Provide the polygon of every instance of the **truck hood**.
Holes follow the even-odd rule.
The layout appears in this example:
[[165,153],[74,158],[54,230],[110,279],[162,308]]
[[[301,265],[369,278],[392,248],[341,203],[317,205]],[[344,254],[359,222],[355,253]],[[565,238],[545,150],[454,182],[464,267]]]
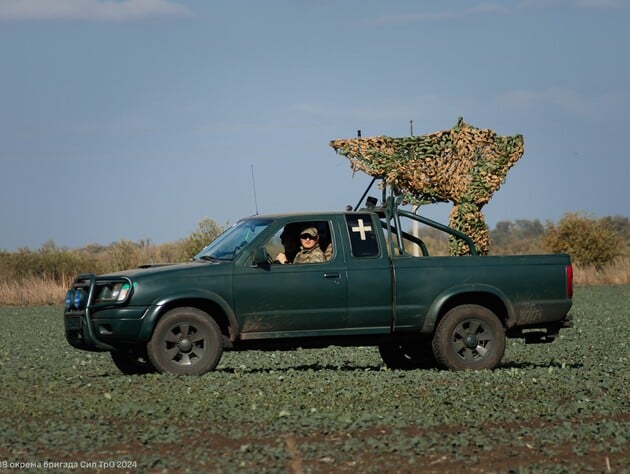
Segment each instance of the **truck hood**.
[[229,261],[210,262],[206,261],[194,261],[185,263],[168,265],[157,265],[146,268],[139,268],[101,275],[96,279],[104,279],[118,277],[128,277],[133,283],[133,292],[127,303],[132,306],[146,306],[162,302],[167,298],[189,297],[202,294],[207,295],[215,292],[223,294],[228,294],[231,282],[230,276],[232,272],[233,262]]
[[189,272],[194,274],[199,273],[213,272],[231,262],[227,261],[214,262],[204,261],[191,261],[191,262],[168,264],[151,264],[143,265],[137,268],[104,274],[99,276],[104,278],[125,276],[133,279],[145,277],[158,277],[162,275],[185,272]]

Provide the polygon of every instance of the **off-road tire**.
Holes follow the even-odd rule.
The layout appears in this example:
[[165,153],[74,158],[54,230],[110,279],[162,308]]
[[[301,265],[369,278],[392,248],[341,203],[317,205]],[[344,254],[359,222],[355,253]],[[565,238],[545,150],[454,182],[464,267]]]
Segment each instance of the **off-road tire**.
[[458,306],[450,310],[440,321],[432,341],[433,351],[439,364],[451,370],[461,370],[470,369],[474,370],[493,369],[498,365],[504,354],[506,342],[505,329],[497,316],[490,309],[478,305],[471,304]]
[[181,307],[169,311],[157,322],[152,336],[147,345],[149,359],[159,372],[180,375],[200,375],[215,368],[219,362],[223,352],[221,331],[217,323],[206,313],[196,308],[188,307]]

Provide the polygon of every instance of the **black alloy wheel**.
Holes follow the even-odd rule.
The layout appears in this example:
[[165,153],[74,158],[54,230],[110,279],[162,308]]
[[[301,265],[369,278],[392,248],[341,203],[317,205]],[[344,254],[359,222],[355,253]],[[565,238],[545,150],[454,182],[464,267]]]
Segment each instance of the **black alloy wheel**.
[[459,370],[470,369],[474,370],[493,369],[498,365],[504,354],[506,342],[505,329],[496,315],[488,308],[478,305],[469,304],[458,306],[448,311],[439,323],[433,339],[433,351],[439,364],[451,370]]
[[168,311],[157,323],[152,336],[147,346],[147,350],[150,360],[159,372],[180,375],[200,375],[215,368],[219,362],[223,351],[222,342],[222,335],[218,324],[206,313],[196,308],[188,307],[182,307]]

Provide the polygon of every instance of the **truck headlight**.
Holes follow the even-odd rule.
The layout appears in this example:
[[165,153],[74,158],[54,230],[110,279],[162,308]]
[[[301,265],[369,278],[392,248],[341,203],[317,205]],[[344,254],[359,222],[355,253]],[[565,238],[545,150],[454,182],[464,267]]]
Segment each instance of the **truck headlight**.
[[97,300],[97,302],[118,301],[122,301],[126,299],[131,289],[130,283],[126,282],[116,282],[114,283],[110,283],[101,287]]

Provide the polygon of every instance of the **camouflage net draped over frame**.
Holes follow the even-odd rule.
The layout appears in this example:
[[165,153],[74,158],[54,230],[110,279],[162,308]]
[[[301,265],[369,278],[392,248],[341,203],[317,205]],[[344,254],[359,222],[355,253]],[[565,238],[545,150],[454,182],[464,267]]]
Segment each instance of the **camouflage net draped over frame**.
[[[401,196],[405,203],[418,205],[439,202],[453,202],[449,226],[470,236],[480,254],[487,254],[490,242],[488,229],[481,210],[504,181],[508,171],[524,153],[524,144],[522,135],[500,136],[490,129],[479,129],[466,123],[460,118],[452,129],[419,136],[395,138],[385,136],[332,140],[329,145],[339,154],[349,159],[353,171],[360,170],[374,177],[381,178]],[[450,239],[450,255],[461,255],[469,253],[466,245],[458,239]]]

